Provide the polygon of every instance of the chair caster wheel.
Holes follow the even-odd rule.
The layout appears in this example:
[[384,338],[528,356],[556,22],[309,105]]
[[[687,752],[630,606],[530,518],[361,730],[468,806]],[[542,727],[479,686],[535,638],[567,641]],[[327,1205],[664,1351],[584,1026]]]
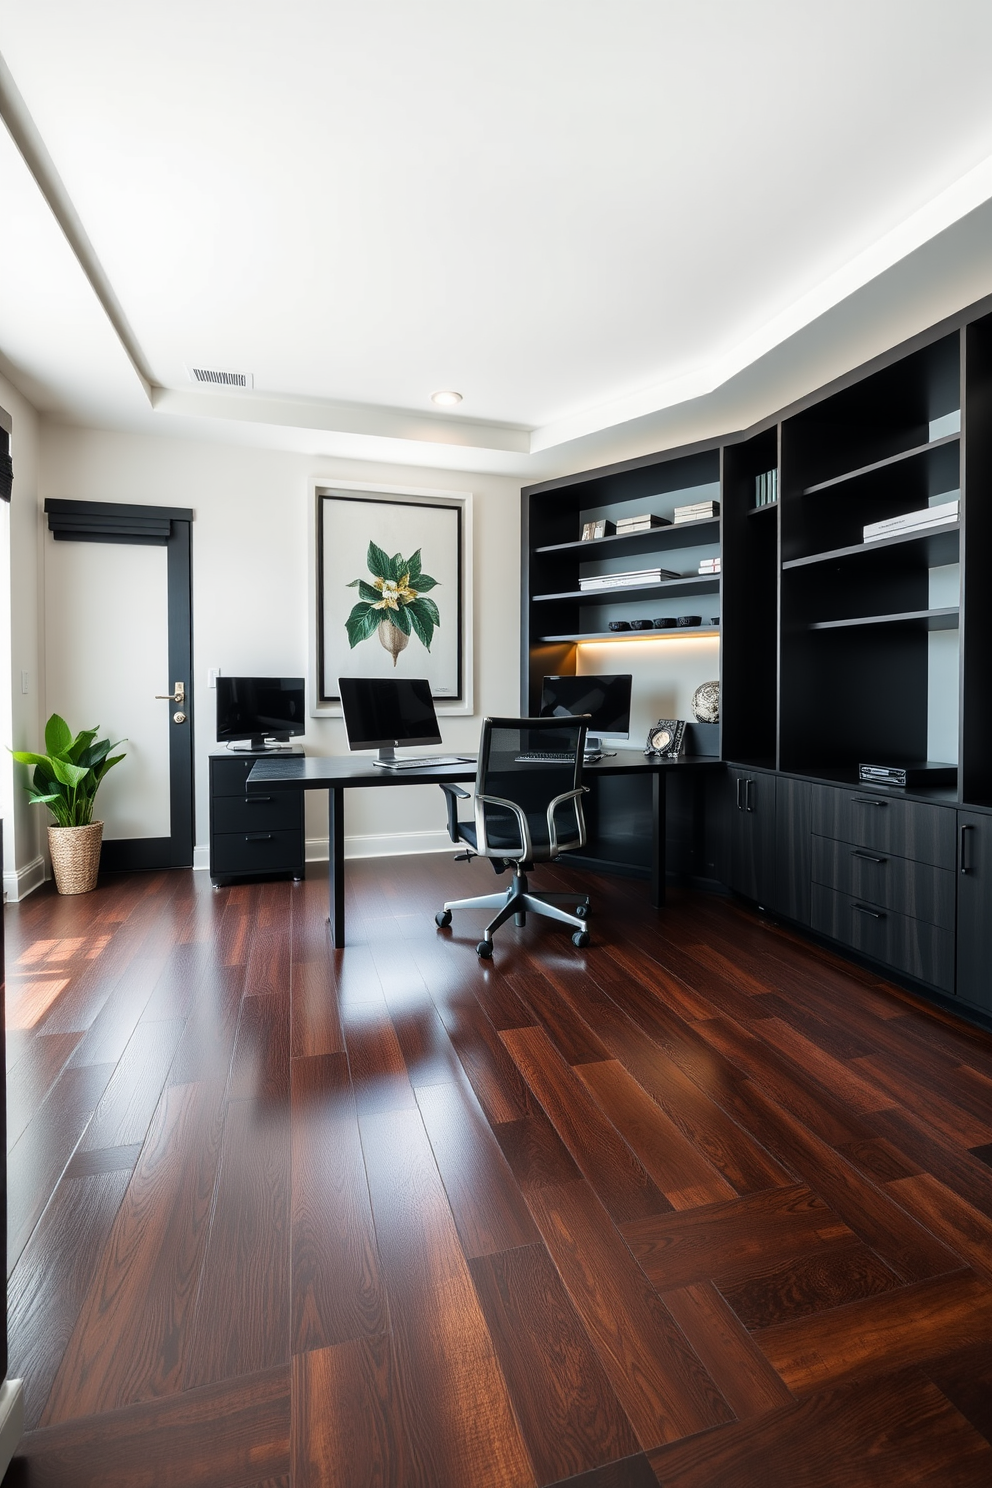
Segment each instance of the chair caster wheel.
[[493,942],[490,940],[482,940],[477,945],[476,949],[480,958],[485,959],[491,959],[493,951]]
[[584,948],[590,943],[590,933],[586,930],[576,930],[572,936],[572,943],[578,948]]
[[575,915],[580,919],[587,919],[590,912],[590,906],[587,904],[581,904],[575,907]]
[[435,914],[435,923],[440,928],[445,928],[450,925],[452,918],[452,913],[448,910],[441,910]]

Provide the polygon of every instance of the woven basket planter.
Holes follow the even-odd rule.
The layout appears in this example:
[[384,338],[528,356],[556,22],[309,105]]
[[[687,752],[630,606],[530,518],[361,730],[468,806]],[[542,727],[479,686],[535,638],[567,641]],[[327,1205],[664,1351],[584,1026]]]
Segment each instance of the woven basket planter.
[[96,888],[99,866],[104,822],[98,821],[85,826],[65,827],[48,826],[48,836],[51,860],[57,889],[60,894],[70,895],[88,892]]

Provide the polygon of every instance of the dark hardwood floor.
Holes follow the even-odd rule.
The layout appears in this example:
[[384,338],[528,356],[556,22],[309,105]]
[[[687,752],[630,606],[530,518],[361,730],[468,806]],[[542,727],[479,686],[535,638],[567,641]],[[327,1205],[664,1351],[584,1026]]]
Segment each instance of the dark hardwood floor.
[[724,899],[684,892],[653,912],[641,883],[543,870],[544,885],[592,887],[594,945],[582,952],[546,921],[500,931],[493,963],[477,962],[478,916],[457,914],[452,931],[437,932],[432,914],[445,898],[492,890],[491,869],[436,857],[350,864],[348,949],[328,949],[325,877],[212,890],[204,873],[111,878],[91,895],[61,900],[47,889],[7,910],[11,1373],[24,1376],[29,1428],[6,1488],[546,1488],[821,1488],[989,1488],[992,1467],[992,1039]]

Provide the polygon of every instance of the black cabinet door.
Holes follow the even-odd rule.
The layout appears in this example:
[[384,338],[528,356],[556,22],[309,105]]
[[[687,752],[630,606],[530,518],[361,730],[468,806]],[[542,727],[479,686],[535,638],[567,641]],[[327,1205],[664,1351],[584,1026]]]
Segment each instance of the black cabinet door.
[[776,875],[776,842],[775,777],[733,769],[729,772],[731,781],[731,887],[743,895],[769,907],[774,903]]
[[992,1014],[992,818],[976,813],[959,810],[957,814],[958,834],[958,874],[957,994],[964,1000]]
[[776,871],[773,904],[777,910],[802,924],[810,924],[811,840],[811,810],[812,788],[809,782],[779,777],[775,782],[776,796]]

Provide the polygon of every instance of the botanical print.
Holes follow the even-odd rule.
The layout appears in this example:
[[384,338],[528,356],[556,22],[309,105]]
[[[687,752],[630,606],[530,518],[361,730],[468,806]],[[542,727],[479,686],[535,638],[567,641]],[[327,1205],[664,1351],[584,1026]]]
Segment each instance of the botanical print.
[[400,653],[407,647],[411,634],[417,637],[429,652],[435,628],[441,624],[437,603],[423,596],[437,585],[438,580],[422,572],[420,548],[407,560],[398,552],[390,558],[374,541],[370,541],[366,560],[372,583],[358,577],[346,586],[358,589],[360,597],[345,622],[351,649],[377,633],[381,644],[391,656],[395,668]]

